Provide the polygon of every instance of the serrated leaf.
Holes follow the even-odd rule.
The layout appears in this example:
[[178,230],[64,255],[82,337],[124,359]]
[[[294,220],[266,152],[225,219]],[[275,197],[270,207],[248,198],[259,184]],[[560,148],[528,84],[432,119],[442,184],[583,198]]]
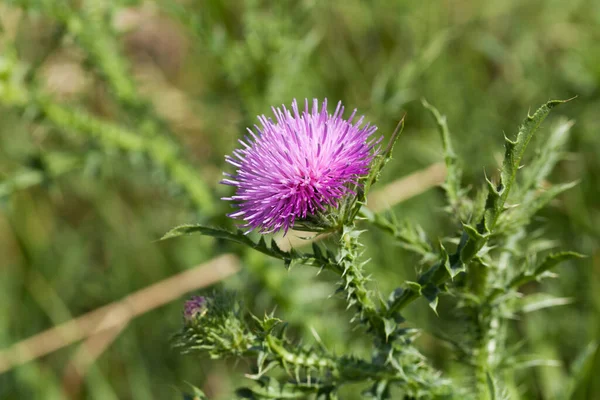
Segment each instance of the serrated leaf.
[[441,261],[449,275],[452,280],[460,273],[466,271],[466,267],[465,267],[464,263],[460,262],[453,266],[450,262],[449,255],[446,250],[442,243],[440,243],[441,252],[443,257]]
[[437,316],[437,307],[439,299],[437,295],[441,292],[440,291],[437,286],[431,284],[426,286],[422,289],[422,294],[427,300],[430,307],[435,313]]
[[581,258],[585,258],[585,255],[575,252],[569,251],[564,252],[554,253],[548,256],[536,267],[534,271],[534,275],[539,275],[551,269],[560,263],[569,260]]
[[561,157],[561,151],[569,137],[569,132],[574,123],[572,120],[561,119],[555,127],[551,130],[551,134],[544,140],[541,147],[533,158],[528,164],[526,169],[523,173],[523,178],[522,183],[519,187],[518,199],[523,198],[526,192],[536,189],[542,181],[546,179]]
[[[554,107],[565,102],[560,100],[552,100],[541,106],[533,115],[529,115],[521,125],[514,140],[505,139],[506,146],[505,157],[501,170],[499,183],[495,186],[489,181],[489,188],[481,219],[473,221],[474,225],[468,224],[463,224],[463,233],[460,239],[456,252],[449,257],[451,264],[461,262],[467,266],[486,244],[489,239],[496,231],[496,227],[499,217],[503,213],[508,196],[515,181],[516,175],[521,166],[521,161],[528,144],[540,125]],[[446,266],[442,266],[440,261],[432,266],[419,277],[418,281],[423,285],[431,283],[439,286],[445,283],[450,277]],[[419,285],[410,287],[388,304],[387,315],[391,316],[416,299],[421,293]],[[521,283],[521,279],[529,279],[528,275],[523,274],[515,278],[513,282],[517,286]],[[474,210],[476,215],[480,214],[481,210]]]
[[458,165],[458,160],[453,148],[449,130],[447,124],[446,116],[442,115],[438,110],[424,99],[421,100],[423,105],[430,113],[436,122],[442,142],[447,173],[444,187],[447,195],[448,201],[453,210],[458,211],[459,215],[457,217],[461,219],[467,216],[461,214],[459,205],[461,201],[460,195],[462,194],[460,184],[462,173]]
[[185,224],[176,227],[170,230],[158,240],[165,240],[173,238],[187,235],[200,234],[219,238],[223,238],[244,243],[245,241],[241,239],[239,235],[219,228],[213,228],[200,225]]
[[580,182],[578,180],[573,182],[565,183],[551,186],[547,191],[532,193],[525,198],[520,206],[503,215],[507,215],[505,219],[503,219],[503,224],[512,229],[518,228],[519,226],[523,226],[528,223],[535,214],[549,203],[549,202],[562,193],[572,188]]
[[568,101],[556,100],[552,100],[541,106],[533,115],[528,115],[524,122],[520,126],[516,137],[513,141],[505,136],[505,155],[501,170],[500,178],[500,182],[496,190],[489,192],[486,207],[486,211],[483,223],[490,231],[494,227],[502,211],[512,187],[515,181],[517,172],[520,168],[522,159],[528,144],[542,123],[553,108]]
[[310,255],[292,249],[288,252],[281,250],[272,240],[270,248],[267,244],[263,236],[256,243],[241,231],[233,232],[218,228],[214,228],[201,225],[191,225],[187,224],[174,228],[167,232],[160,240],[165,240],[188,235],[198,234],[228,240],[236,243],[245,245],[255,250],[272,257],[283,260],[287,268],[291,267],[292,263],[296,261],[309,265],[321,267],[326,266],[334,268],[336,266],[324,259],[317,259]]
[[383,320],[384,324],[384,328],[386,339],[387,340],[392,333],[396,330],[398,324],[395,320],[388,318],[384,318]]
[[585,257],[584,255],[574,252],[566,251],[568,252],[561,252],[552,254],[548,256],[534,268],[534,270],[530,272],[523,272],[512,279],[509,285],[510,288],[517,288],[528,282],[538,279],[549,272],[549,270],[553,268],[560,263],[564,261]]

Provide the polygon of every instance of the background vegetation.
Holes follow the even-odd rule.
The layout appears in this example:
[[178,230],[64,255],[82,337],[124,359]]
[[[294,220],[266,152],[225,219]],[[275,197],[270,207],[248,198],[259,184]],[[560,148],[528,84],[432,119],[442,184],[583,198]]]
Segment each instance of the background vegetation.
[[[543,282],[547,291],[570,299],[568,304],[526,315],[514,321],[514,334],[523,339],[520,350],[557,362],[525,370],[512,389],[526,399],[559,399],[565,385],[573,385],[572,399],[600,399],[600,384],[593,372],[600,368],[600,353],[593,344],[600,334],[600,112],[600,2],[592,0],[419,1],[207,1],[1,0],[0,15],[0,350],[36,334],[227,252],[241,256],[241,271],[218,284],[245,294],[246,303],[259,315],[275,308],[300,336],[315,328],[324,342],[341,353],[347,348],[359,354],[363,347],[347,322],[351,315],[338,312],[342,302],[332,297],[334,277],[314,276],[314,271],[298,267],[288,272],[278,263],[231,245],[206,238],[186,238],[158,243],[154,241],[175,225],[194,222],[233,226],[224,216],[230,206],[219,200],[229,189],[218,185],[225,158],[257,114],[267,113],[271,105],[289,104],[293,98],[326,98],[357,108],[387,136],[405,112],[407,126],[382,179],[387,183],[443,159],[435,126],[418,99],[425,97],[446,115],[469,183],[481,185],[484,170],[491,173],[497,168],[504,132],[513,133],[527,111],[552,98],[579,97],[553,114],[535,140],[540,140],[561,115],[575,121],[565,156],[552,175],[552,182],[581,181],[539,215],[539,226],[558,248],[582,252],[590,257],[561,266],[560,279]],[[242,381],[247,365],[181,357],[169,347],[169,337],[180,328],[183,297],[132,319],[104,348],[91,341],[89,348],[99,350],[85,369],[77,368],[81,346],[67,346],[22,366],[0,357],[0,399],[178,399],[187,381],[201,387],[214,399],[231,399],[231,389]],[[375,231],[364,235],[368,241],[374,277],[385,293],[413,275],[419,260]],[[410,308],[410,321],[424,332],[419,340],[422,350],[443,370],[453,371],[453,362],[437,334],[460,326],[441,300],[438,318],[422,300]],[[441,211],[445,193],[437,187],[389,209],[399,219],[419,223],[432,238],[447,236],[454,229]],[[574,382],[566,377],[573,368],[581,372]],[[577,363],[587,351],[590,355],[583,369]]]

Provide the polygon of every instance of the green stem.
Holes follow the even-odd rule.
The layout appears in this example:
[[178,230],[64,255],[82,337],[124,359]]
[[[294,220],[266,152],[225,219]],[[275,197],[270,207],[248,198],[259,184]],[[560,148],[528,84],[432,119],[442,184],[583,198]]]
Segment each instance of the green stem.
[[475,380],[476,378],[475,386],[477,399],[483,400],[487,400],[491,399],[488,382],[488,361],[487,340],[483,336],[475,349]]
[[[473,311],[475,315],[475,329],[477,333],[475,348],[473,354],[473,361],[476,383],[476,391],[478,399],[487,400],[491,398],[490,390],[487,379],[491,379],[492,375],[490,368],[490,362],[492,347],[496,345],[492,342],[493,335],[492,331],[493,309],[486,303],[473,305]],[[472,292],[480,299],[484,302],[487,297],[489,268],[481,263],[472,263],[470,270],[469,278]]]
[[358,238],[360,232],[355,230],[354,226],[349,226],[345,225],[340,240],[340,254],[338,263],[342,270],[342,284],[341,288],[346,294],[346,299],[349,306],[355,306],[358,310],[357,316],[362,322],[366,324],[369,330],[374,332],[379,337],[385,339],[385,323],[370,295],[370,291],[365,287],[368,280],[363,274],[362,265],[358,263],[359,251],[360,244]]

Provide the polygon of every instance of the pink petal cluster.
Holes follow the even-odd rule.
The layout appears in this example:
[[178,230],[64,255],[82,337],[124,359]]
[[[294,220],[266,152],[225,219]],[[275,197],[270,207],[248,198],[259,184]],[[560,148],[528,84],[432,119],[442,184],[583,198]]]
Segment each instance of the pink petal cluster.
[[255,132],[248,128],[249,136],[239,141],[243,147],[234,151],[232,156],[227,156],[226,161],[237,168],[236,174],[227,174],[221,183],[237,187],[235,195],[225,199],[236,203],[237,210],[228,216],[245,221],[243,227],[265,233],[288,229],[292,227],[296,219],[303,219],[310,215],[326,210],[328,206],[336,207],[341,199],[350,194],[355,194],[352,187],[358,184],[358,178],[368,173],[370,164],[377,151],[373,149],[377,141],[368,139],[378,128],[369,124],[362,126],[363,116],[353,123],[356,109],[347,120],[342,117],[344,109],[340,101],[333,115],[327,112],[327,99],[323,101],[320,110],[318,101],[314,98],[311,110],[306,99],[303,112],[299,111],[297,101],[293,100],[291,112],[284,106],[272,109],[276,120],[262,116],[258,117],[261,127],[255,125]]

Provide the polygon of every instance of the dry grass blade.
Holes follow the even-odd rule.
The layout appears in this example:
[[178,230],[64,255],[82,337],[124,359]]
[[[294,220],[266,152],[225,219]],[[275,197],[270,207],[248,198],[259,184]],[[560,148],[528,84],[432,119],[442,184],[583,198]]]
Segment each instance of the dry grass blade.
[[151,310],[168,303],[191,291],[210,285],[236,273],[239,269],[239,259],[231,254],[226,254],[215,258],[203,264],[140,290],[119,301],[114,302],[24,340],[7,349],[0,351],[0,374],[16,366],[38,358],[85,338],[96,335],[102,332],[124,326],[132,319]]
[[63,388],[68,397],[74,399],[80,397],[80,393],[84,382],[84,378],[89,368],[101,355],[118,337],[128,324],[125,320],[122,324],[112,326],[107,329],[102,329],[100,333],[94,335],[89,337],[81,344],[65,369],[63,380]]

